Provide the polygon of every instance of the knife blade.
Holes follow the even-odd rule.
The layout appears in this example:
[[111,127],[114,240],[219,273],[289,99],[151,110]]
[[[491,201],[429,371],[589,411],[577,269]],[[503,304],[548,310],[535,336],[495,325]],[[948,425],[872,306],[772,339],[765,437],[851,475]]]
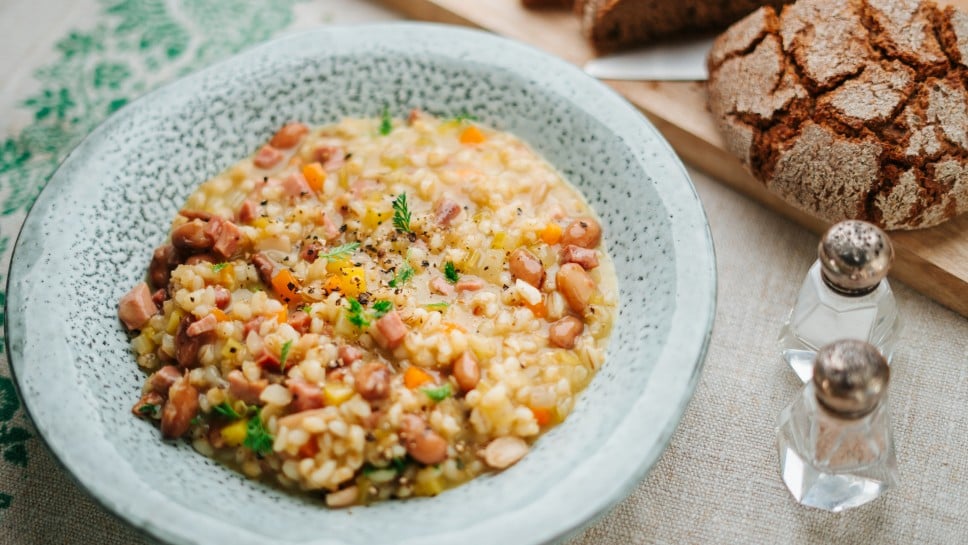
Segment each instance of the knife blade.
[[600,79],[664,81],[698,81],[707,79],[706,57],[712,45],[713,37],[656,45],[630,51],[598,57],[587,62],[583,67],[587,74]]

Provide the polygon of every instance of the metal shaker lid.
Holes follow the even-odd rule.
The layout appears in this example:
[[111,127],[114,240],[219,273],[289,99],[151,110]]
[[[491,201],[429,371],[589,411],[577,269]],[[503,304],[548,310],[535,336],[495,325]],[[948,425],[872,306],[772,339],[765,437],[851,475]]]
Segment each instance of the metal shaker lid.
[[870,223],[858,220],[844,220],[830,227],[819,243],[818,254],[824,280],[830,287],[839,292],[850,295],[860,295],[871,292],[888,273],[894,258],[894,250],[888,235],[882,230]]
[[814,364],[813,381],[818,401],[831,411],[845,418],[856,418],[867,414],[876,407],[886,392],[889,380],[890,369],[885,358],[875,347],[866,342],[855,340],[840,340],[822,347],[817,353]]

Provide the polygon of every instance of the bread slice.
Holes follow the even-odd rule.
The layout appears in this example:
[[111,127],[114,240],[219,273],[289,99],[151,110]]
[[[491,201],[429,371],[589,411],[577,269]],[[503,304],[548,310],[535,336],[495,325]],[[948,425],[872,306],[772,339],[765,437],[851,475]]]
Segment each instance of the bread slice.
[[778,14],[770,7],[756,11],[718,37],[709,56],[708,104],[728,147],[765,186],[792,205],[831,222],[849,218],[867,220],[887,229],[915,229],[933,226],[968,211],[968,13],[918,0],[799,0]]
[[685,33],[694,33],[722,29],[762,6],[779,7],[792,0],[575,0],[575,9],[581,18],[583,31],[598,51],[605,52],[676,36]]

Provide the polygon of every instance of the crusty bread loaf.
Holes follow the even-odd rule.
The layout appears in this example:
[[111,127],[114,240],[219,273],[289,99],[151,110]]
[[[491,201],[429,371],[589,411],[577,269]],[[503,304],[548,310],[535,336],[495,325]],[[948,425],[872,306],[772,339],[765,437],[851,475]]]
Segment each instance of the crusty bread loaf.
[[581,18],[583,31],[598,51],[609,51],[633,45],[642,44],[687,33],[722,29],[761,6],[768,5],[778,7],[792,0],[575,0],[575,9]]
[[865,219],[888,229],[911,229],[934,225],[968,210],[968,42],[968,15],[952,8],[941,10],[931,3],[914,0],[800,0],[777,15],[772,8],[759,9],[719,36],[709,56],[709,104],[728,146],[766,186],[788,202],[831,222],[847,218]]

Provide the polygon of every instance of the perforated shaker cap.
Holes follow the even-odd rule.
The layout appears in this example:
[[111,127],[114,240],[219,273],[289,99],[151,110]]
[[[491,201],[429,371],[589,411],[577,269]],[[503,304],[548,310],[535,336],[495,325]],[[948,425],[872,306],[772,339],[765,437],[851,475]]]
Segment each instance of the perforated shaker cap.
[[874,409],[886,393],[890,371],[887,361],[875,347],[866,342],[855,340],[840,340],[822,347],[817,353],[814,365],[813,381],[818,401],[828,409],[840,416],[847,418],[855,418],[865,415]]
[[846,220],[833,225],[823,236],[818,248],[818,255],[822,270],[823,279],[833,289],[846,295],[861,295],[874,290],[883,278],[887,276],[894,259],[894,250],[888,235],[874,224],[858,220]]

